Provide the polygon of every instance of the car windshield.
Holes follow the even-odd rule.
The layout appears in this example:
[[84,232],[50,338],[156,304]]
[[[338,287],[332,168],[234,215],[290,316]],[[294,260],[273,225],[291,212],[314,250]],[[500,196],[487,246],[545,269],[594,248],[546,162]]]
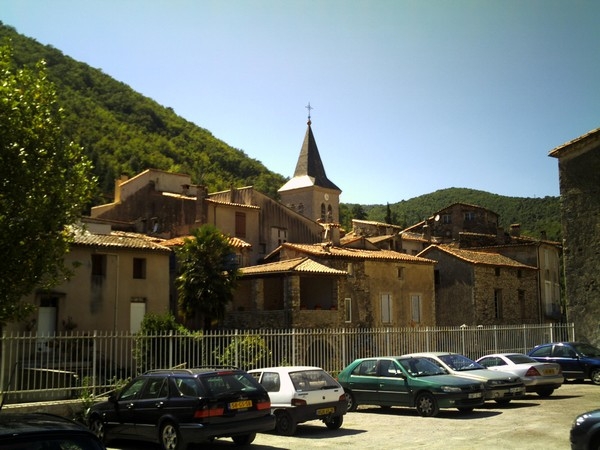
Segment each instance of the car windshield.
[[290,372],[289,376],[294,386],[297,391],[311,391],[323,389],[334,389],[339,387],[338,383],[326,372],[322,370],[301,370],[303,371]]
[[507,358],[515,364],[535,363],[538,362],[534,359],[526,355],[518,354],[509,354],[511,355],[506,355]]
[[577,352],[586,357],[600,357],[600,349],[588,344],[574,344],[573,346]]
[[414,377],[421,377],[437,375],[443,375],[448,373],[445,369],[428,358],[418,357],[411,357],[413,358],[399,359],[398,362],[408,374]]
[[442,355],[438,357],[452,369],[456,371],[464,371],[485,369],[483,366],[472,360],[462,355],[454,354],[447,355]]

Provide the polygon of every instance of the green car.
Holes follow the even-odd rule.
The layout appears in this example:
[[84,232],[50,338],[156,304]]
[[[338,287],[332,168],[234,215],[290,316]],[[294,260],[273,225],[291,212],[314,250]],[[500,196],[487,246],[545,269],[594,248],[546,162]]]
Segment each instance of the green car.
[[456,408],[462,412],[469,412],[484,403],[484,385],[480,382],[454,376],[425,357],[390,357],[358,358],[339,373],[338,380],[345,391],[348,404],[348,411],[355,411],[359,404],[378,405],[384,407],[398,406],[415,407],[420,416],[429,417],[436,416],[440,408]]

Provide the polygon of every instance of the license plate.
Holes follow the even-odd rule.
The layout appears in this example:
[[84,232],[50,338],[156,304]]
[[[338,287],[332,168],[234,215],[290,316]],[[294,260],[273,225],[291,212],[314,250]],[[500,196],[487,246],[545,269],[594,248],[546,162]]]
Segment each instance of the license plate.
[[230,409],[238,409],[249,408],[253,406],[252,400],[245,400],[243,401],[239,401],[230,403],[229,406]]
[[516,387],[512,388],[510,388],[509,391],[511,393],[516,393],[521,391],[523,389]]
[[323,408],[319,409],[316,411],[318,416],[332,414],[335,412],[335,408],[334,407],[331,407],[327,408]]
[[470,393],[468,394],[468,398],[480,398],[482,397],[482,393],[478,392],[480,393]]
[[543,375],[554,375],[554,370],[552,369],[546,369],[542,371]]

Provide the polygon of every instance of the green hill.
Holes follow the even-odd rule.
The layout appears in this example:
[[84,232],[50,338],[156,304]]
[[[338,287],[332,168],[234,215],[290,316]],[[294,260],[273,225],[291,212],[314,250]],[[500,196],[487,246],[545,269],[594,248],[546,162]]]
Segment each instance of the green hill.
[[60,103],[67,114],[65,128],[68,138],[82,145],[94,165],[99,181],[98,202],[104,202],[106,198],[111,198],[115,179],[124,174],[131,176],[150,168],[189,174],[195,183],[205,184],[211,192],[237,186],[252,185],[268,195],[276,197],[278,188],[286,181],[283,176],[270,171],[261,163],[215,137],[208,131],[176,115],[173,110],[162,106],[98,70],[64,55],[60,50],[40,44],[35,40],[19,34],[15,29],[0,22],[0,44],[10,43],[16,65],[32,67],[42,59],[46,61],[49,79],[55,84]]
[[[560,205],[558,197],[530,198],[508,197],[477,190],[462,188],[448,188],[393,204],[385,205],[377,205],[361,206],[365,214],[364,218],[373,221],[389,222],[404,227],[411,225],[423,220],[443,208],[457,202],[472,204],[492,210],[500,215],[499,224],[508,230],[511,224],[517,223],[521,224],[521,233],[528,236],[540,238],[545,231],[548,239],[561,242]],[[352,211],[356,211],[357,205],[345,205],[342,213],[344,226],[348,229]]]
[[[162,106],[95,68],[66,56],[58,49],[40,44],[35,40],[19,34],[15,29],[0,22],[0,45],[10,43],[17,67],[33,66],[42,59],[46,61],[49,79],[55,84],[60,103],[66,113],[65,132],[68,138],[82,145],[94,165],[94,170],[99,182],[95,204],[112,201],[114,180],[122,174],[132,176],[150,168],[189,174],[195,183],[206,185],[211,192],[235,186],[253,185],[258,190],[277,199],[277,190],[286,180],[283,176],[268,170],[263,163],[230,146],[204,129],[175,114],[172,109]],[[388,205],[364,205],[342,204],[340,208],[342,225],[349,230],[352,216],[383,222],[388,217],[393,224],[408,226],[420,221],[446,206],[456,202],[470,203],[490,209],[500,214],[501,225],[506,228],[512,223],[521,223],[523,234],[539,237],[545,230],[549,239],[560,240],[559,198],[555,197],[535,198],[523,198],[507,197],[469,189],[450,188],[397,203]]]

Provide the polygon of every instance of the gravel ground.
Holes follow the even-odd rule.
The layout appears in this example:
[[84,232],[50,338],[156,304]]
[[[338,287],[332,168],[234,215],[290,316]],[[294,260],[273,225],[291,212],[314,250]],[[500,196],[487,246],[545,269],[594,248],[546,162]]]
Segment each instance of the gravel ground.
[[[334,431],[328,430],[319,420],[299,425],[295,436],[285,437],[272,434],[259,434],[250,449],[259,450],[323,448],[334,449],[345,447],[380,450],[390,448],[415,449],[421,448],[434,449],[462,449],[485,448],[520,449],[569,449],[569,431],[574,418],[580,413],[600,407],[600,387],[587,382],[567,382],[549,398],[542,398],[534,394],[528,394],[525,398],[512,401],[509,405],[501,406],[493,402],[487,402],[483,407],[468,414],[461,413],[455,409],[443,409],[435,418],[424,418],[419,416],[414,409],[402,408],[383,409],[375,406],[360,405],[357,412],[346,414],[342,428]],[[111,444],[111,448],[123,450],[157,450],[158,446],[134,443],[116,442]],[[237,448],[230,439],[221,439],[208,446],[193,446],[194,449],[207,448]]]

